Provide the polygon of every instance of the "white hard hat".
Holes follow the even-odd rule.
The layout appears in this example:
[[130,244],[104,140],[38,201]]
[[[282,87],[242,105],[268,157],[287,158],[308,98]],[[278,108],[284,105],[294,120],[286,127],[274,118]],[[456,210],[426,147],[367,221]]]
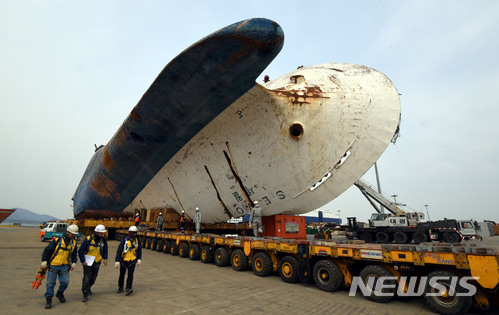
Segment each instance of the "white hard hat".
[[79,230],[77,225],[71,224],[73,225],[68,226],[67,231],[73,234],[78,234],[78,232]]
[[135,226],[131,226],[128,231],[135,232],[137,232],[137,227]]
[[139,216],[139,213],[137,213],[136,216]]
[[160,215],[162,215],[161,211],[159,214]]
[[96,232],[101,233],[105,233],[106,231],[105,226],[101,224],[100,224],[96,226],[94,230]]
[[259,202],[258,201],[254,201],[254,204],[255,206],[259,204]]
[[184,209],[182,212],[183,213],[185,213]]
[[198,211],[199,211],[199,208],[197,206],[195,210]]

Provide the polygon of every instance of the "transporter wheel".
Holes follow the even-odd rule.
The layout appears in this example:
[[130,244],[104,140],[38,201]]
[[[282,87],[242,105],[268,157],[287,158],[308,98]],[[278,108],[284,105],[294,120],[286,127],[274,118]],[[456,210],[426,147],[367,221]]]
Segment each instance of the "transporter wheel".
[[313,270],[314,280],[317,287],[321,290],[330,292],[337,291],[343,283],[343,274],[338,266],[335,262],[328,260],[321,260],[315,264]]
[[473,298],[471,295],[465,296],[470,291],[462,287],[459,282],[456,282],[455,288],[452,288],[452,279],[457,276],[451,272],[443,271],[436,271],[429,274],[427,280],[425,290],[425,299],[429,306],[440,314],[466,314],[471,307],[473,302]]
[[202,263],[209,263],[213,262],[213,257],[211,253],[210,246],[206,245],[204,246],[203,246],[201,250],[200,259]]
[[428,238],[426,233],[419,231],[414,233],[413,238],[414,242],[418,244],[423,243],[428,241]]
[[164,245],[163,251],[166,255],[167,254],[171,252],[171,243],[173,243],[169,240],[165,240]]
[[[396,285],[397,283],[395,279],[386,280],[385,279],[383,283],[384,287],[377,290],[377,286],[380,281],[379,278],[382,277],[394,277],[387,269],[377,265],[369,265],[362,269],[359,275],[367,290],[369,294],[364,296],[369,300],[380,303],[384,303],[390,301],[394,297],[396,290]],[[374,278],[373,280],[369,280],[370,278]],[[385,295],[381,295],[379,294],[387,294]]]
[[243,271],[247,269],[249,265],[248,261],[248,257],[244,254],[244,251],[240,249],[237,249],[232,252],[230,259],[231,265],[234,271]]
[[217,266],[220,267],[224,267],[229,265],[230,256],[226,248],[222,247],[218,247],[215,251],[214,257],[214,261]]
[[376,236],[376,241],[382,243],[386,243],[390,242],[390,237],[388,233],[381,231],[380,231],[376,233],[375,238]]
[[298,268],[298,261],[295,257],[291,256],[284,256],[279,262],[279,266],[278,268],[279,274],[281,278],[284,282],[291,283],[296,283],[298,280],[298,273],[299,275]]
[[156,251],[161,252],[165,251],[164,250],[164,240],[161,239],[157,241]]
[[151,238],[147,238],[146,241],[146,249],[150,249],[152,244],[152,240],[153,241]]
[[176,256],[174,255],[179,255],[179,246],[175,243],[177,242],[171,242],[171,247],[170,254]]
[[41,236],[40,238],[41,242],[44,242],[45,240],[44,236]]
[[252,264],[252,268],[255,274],[258,276],[264,277],[269,275],[272,271],[273,267],[271,258],[270,257],[267,253],[263,252],[257,252],[253,257]]
[[189,244],[185,242],[182,242],[179,246],[179,256],[183,258],[185,258],[189,256]]
[[200,258],[200,249],[199,245],[195,244],[192,244],[189,249],[189,259],[192,260],[199,260]]
[[443,241],[447,243],[459,243],[461,240],[461,236],[455,232],[445,232],[442,237]]
[[157,239],[153,239],[152,242],[151,246],[151,250],[156,251],[157,251],[158,241]]
[[147,243],[147,238],[143,238],[143,239],[138,240],[142,243],[141,244],[142,248],[148,248],[146,247]]
[[394,241],[399,244],[405,244],[409,242],[410,240],[407,234],[403,232],[397,231],[399,232],[395,232],[393,236]]
[[371,233],[367,232],[361,232],[359,236],[359,239],[365,241],[366,243],[370,243],[373,242],[373,237]]

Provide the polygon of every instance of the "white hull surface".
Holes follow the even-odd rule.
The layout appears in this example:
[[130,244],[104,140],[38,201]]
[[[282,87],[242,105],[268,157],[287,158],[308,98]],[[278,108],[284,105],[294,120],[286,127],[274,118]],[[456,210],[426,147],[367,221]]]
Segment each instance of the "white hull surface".
[[165,164],[124,210],[124,214],[132,215],[138,209],[172,208],[179,212],[183,210],[192,218],[196,207],[201,208],[203,223],[223,222],[232,217],[239,217],[249,213],[252,202],[258,200],[263,207],[264,215],[287,214],[303,214],[319,208],[337,197],[347,189],[369,169],[385,150],[398,128],[400,117],[400,102],[398,93],[391,81],[383,74],[373,69],[361,65],[332,63],[302,68],[262,85],[257,84],[208,124]]

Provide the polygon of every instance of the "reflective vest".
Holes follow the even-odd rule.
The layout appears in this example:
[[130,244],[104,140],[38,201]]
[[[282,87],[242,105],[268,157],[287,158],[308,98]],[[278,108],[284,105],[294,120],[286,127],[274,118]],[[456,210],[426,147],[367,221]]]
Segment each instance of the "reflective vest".
[[125,241],[124,248],[122,254],[122,260],[125,261],[132,261],[136,259],[137,258],[136,254],[136,250],[138,246],[138,242],[136,237],[133,241],[133,243],[128,237]]
[[101,252],[103,244],[103,238],[101,238],[100,242],[96,243],[95,239],[91,236],[88,236],[87,238],[88,250],[86,254],[87,255],[94,256],[95,258],[95,262],[97,263],[101,261],[102,257]]
[[75,250],[76,246],[76,241],[73,239],[70,240],[69,244],[66,244],[63,237],[61,237],[57,239],[58,243],[56,247],[52,256],[49,264],[54,266],[58,266],[62,265],[71,264],[71,254]]

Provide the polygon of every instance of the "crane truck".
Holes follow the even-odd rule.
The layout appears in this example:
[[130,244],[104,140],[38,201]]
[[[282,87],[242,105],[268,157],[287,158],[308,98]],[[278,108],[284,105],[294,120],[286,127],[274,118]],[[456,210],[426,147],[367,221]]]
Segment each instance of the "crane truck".
[[[401,208],[401,204],[392,202],[374,189],[371,185],[359,178],[354,184],[368,200],[375,209],[377,213],[373,213],[368,223],[358,222],[356,217],[348,217],[348,230],[346,234],[349,239],[357,238],[369,242],[388,243],[394,241],[400,244],[404,244],[412,242],[421,243],[429,241],[442,241],[446,243],[458,243],[465,239],[479,239],[477,231],[479,228],[476,222],[469,220],[460,220],[448,219],[422,222],[424,215],[422,212],[409,212],[405,211]],[[382,207],[387,210],[390,213],[383,213]],[[376,203],[380,204],[382,208],[378,208]]]

